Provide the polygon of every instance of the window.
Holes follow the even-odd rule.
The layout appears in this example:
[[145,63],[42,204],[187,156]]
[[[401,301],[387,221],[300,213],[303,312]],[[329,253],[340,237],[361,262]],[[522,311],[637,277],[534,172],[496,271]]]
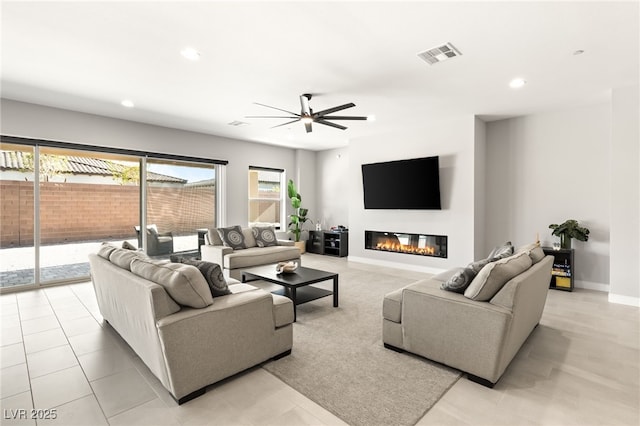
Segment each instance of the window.
[[277,229],[282,229],[284,220],[282,207],[284,193],[282,192],[284,177],[284,170],[278,169],[263,168],[250,166],[248,179],[249,221],[249,226],[259,225],[264,226],[270,225]]

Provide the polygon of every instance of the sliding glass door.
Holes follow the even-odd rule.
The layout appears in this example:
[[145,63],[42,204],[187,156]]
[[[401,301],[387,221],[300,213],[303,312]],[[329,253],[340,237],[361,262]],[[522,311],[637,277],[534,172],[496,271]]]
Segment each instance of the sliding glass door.
[[216,200],[222,162],[194,159],[189,157],[153,158],[142,152],[104,149],[87,150],[83,146],[45,141],[33,141],[3,136],[0,146],[0,292],[44,284],[85,280],[89,278],[88,254],[95,252],[103,242],[143,250],[152,257],[163,259],[175,254],[197,257],[207,229],[216,226]]
[[34,147],[0,143],[0,275],[0,287],[6,288],[10,287],[15,288],[36,284],[35,274],[36,270],[35,234],[34,193],[35,170],[33,166],[35,155]]
[[148,158],[146,162],[146,223],[147,227],[146,240],[146,253],[154,258],[169,258],[171,254],[196,257],[203,242],[204,234],[208,228],[215,227],[216,219],[216,165],[172,160]]
[[40,282],[44,284],[54,282],[86,279],[89,275],[88,253],[96,252],[101,242],[110,242],[120,246],[126,240],[135,245],[135,228],[139,215],[139,158],[87,151],[42,147],[40,151],[40,190],[39,194],[40,230]]

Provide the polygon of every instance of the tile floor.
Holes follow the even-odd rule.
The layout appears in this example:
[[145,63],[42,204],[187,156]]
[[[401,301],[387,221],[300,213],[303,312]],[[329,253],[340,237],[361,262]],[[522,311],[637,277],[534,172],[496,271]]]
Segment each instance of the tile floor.
[[[141,361],[110,327],[103,324],[90,282],[0,295],[1,333],[0,424],[5,425],[53,424],[68,425],[276,425],[340,425],[342,421],[262,369],[258,367],[215,385],[204,395],[179,407]],[[417,424],[474,425],[518,424],[545,425],[639,425],[640,309],[608,303],[606,293],[578,290],[572,293],[550,291],[546,308],[540,325],[518,354],[500,382],[491,390],[464,379],[459,380]],[[378,267],[307,254],[305,260],[306,265],[339,270]],[[54,408],[57,418],[44,420],[19,419],[35,408],[35,415],[45,416]],[[395,271],[404,275],[421,275],[404,271]]]

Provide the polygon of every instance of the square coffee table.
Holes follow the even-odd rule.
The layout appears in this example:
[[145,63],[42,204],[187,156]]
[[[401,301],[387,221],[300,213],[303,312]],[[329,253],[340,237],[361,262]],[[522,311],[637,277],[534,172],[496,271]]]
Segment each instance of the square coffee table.
[[[338,274],[304,267],[300,267],[291,273],[286,273],[276,274],[276,265],[267,265],[263,266],[253,267],[242,271],[242,283],[252,279],[258,279],[282,286],[284,288],[280,291],[275,291],[272,293],[284,295],[292,300],[294,307],[294,322],[296,319],[296,305],[304,303],[334,294],[333,295],[333,306],[338,308]],[[328,280],[333,280],[333,291],[318,288],[309,285]]]

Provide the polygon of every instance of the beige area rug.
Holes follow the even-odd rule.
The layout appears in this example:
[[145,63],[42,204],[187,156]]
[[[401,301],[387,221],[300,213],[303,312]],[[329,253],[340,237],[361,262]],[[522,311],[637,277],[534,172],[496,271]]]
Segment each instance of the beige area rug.
[[[294,341],[292,354],[279,360],[266,363],[263,367],[292,387],[351,425],[414,425],[461,376],[460,372],[407,353],[397,353],[383,347],[382,338],[382,301],[386,293],[415,281],[409,278],[400,278],[375,271],[364,271],[343,267],[341,271],[326,264],[322,269],[339,272],[339,308],[333,308],[331,296],[298,306],[297,321],[294,325]],[[330,284],[317,285],[330,289]]]

